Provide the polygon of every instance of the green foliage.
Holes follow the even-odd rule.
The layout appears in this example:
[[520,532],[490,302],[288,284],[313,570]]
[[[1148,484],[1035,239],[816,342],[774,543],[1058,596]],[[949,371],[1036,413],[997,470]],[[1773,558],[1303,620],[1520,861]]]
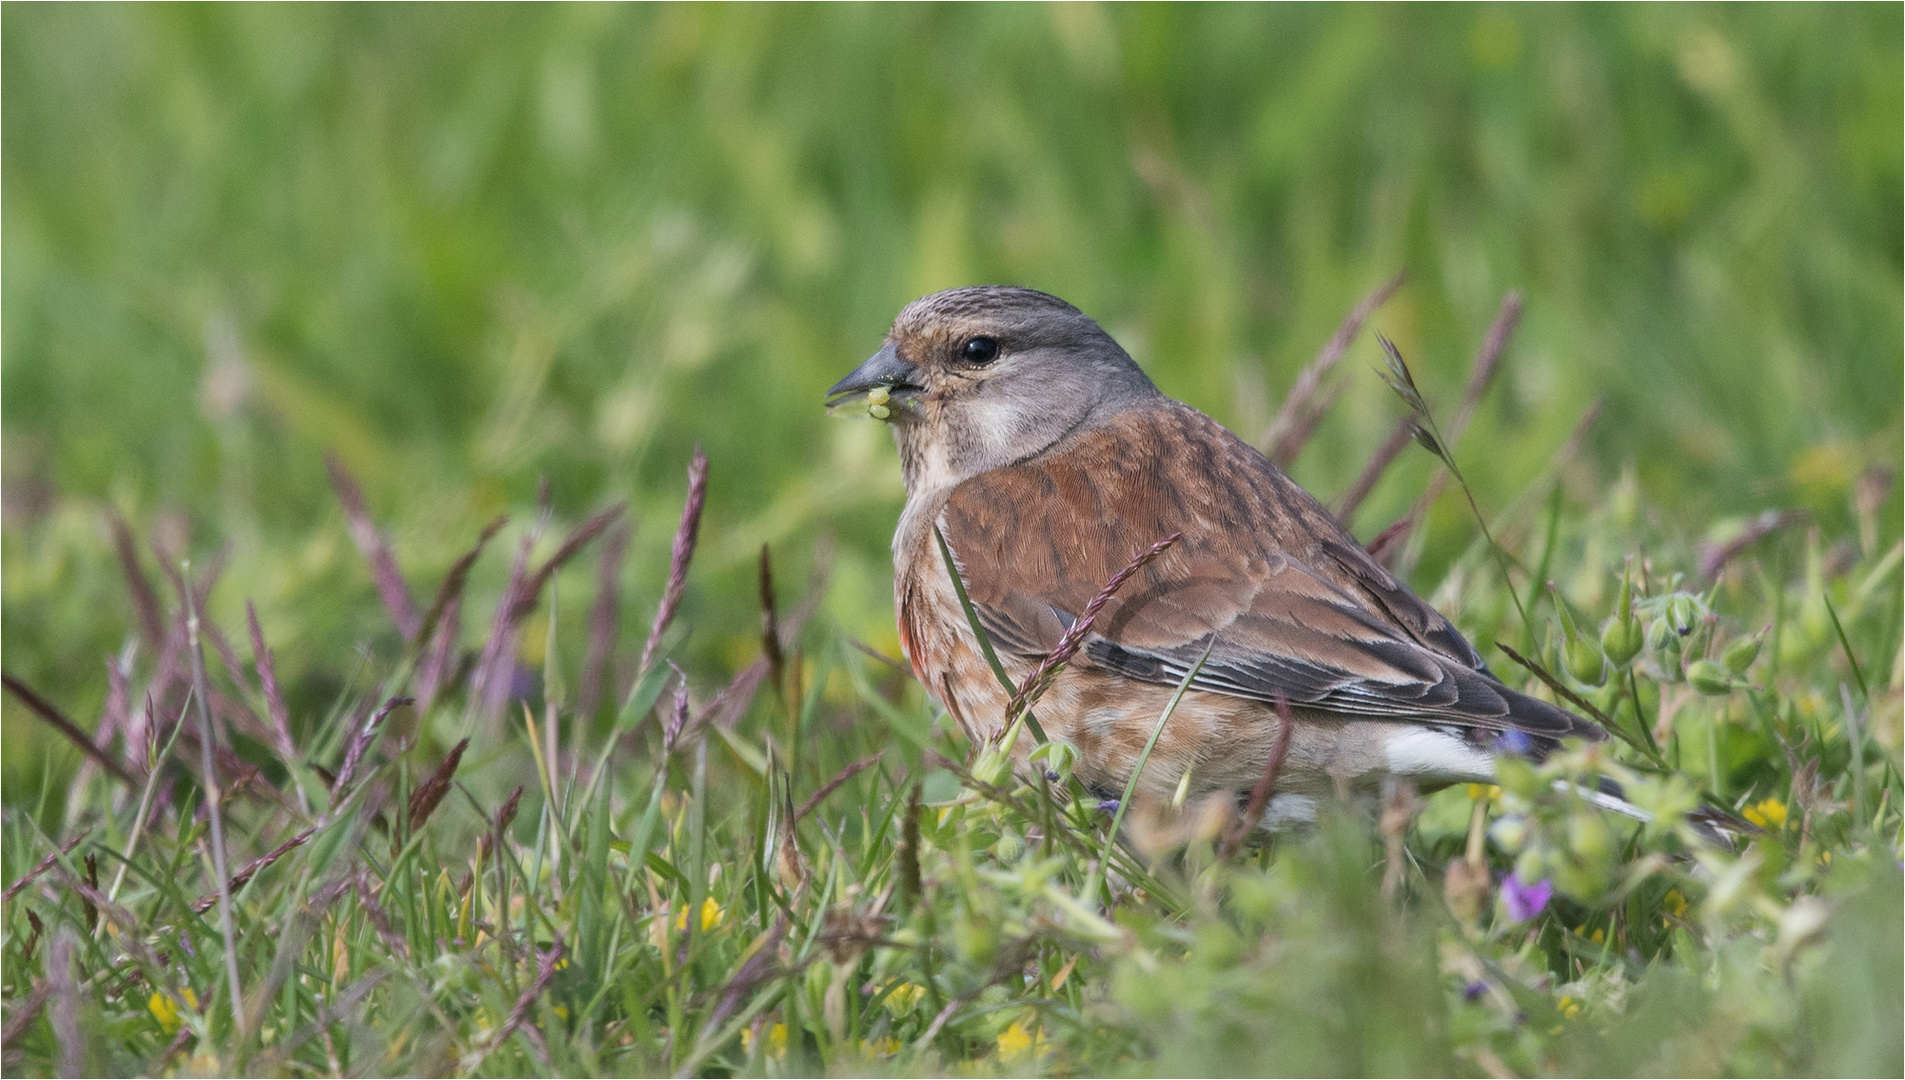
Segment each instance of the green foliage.
[[[89,712],[99,702],[98,660],[119,647],[125,611],[95,537],[100,500],[140,522],[175,513],[165,538],[203,553],[231,544],[228,585],[212,601],[228,626],[248,596],[283,638],[288,685],[313,709],[333,690],[304,658],[337,655],[368,635],[359,566],[335,539],[320,455],[335,449],[361,478],[406,567],[439,571],[469,532],[502,510],[525,511],[546,474],[564,511],[626,494],[644,518],[666,517],[675,470],[697,441],[724,467],[713,493],[706,605],[691,649],[700,663],[726,663],[747,637],[752,557],[762,541],[803,553],[822,534],[838,539],[833,615],[891,651],[884,552],[900,490],[877,426],[819,421],[821,392],[872,350],[901,303],[937,287],[1004,280],[1053,290],[1101,319],[1169,391],[1255,439],[1287,386],[1357,298],[1401,269],[1411,281],[1372,323],[1415,361],[1424,394],[1447,407],[1480,331],[1510,287],[1528,300],[1507,376],[1457,453],[1484,506],[1524,489],[1595,397],[1608,399],[1583,456],[1607,478],[1632,461],[1641,487],[1689,530],[1768,506],[1802,506],[1841,529],[1859,469],[1901,457],[1901,16],[1895,8],[926,7],[896,10],[625,6],[199,8],[23,5],[0,14],[4,277],[0,341],[7,509],[4,647],[16,672]],[[1343,370],[1354,386],[1296,470],[1315,491],[1342,492],[1393,419],[1366,336]],[[1431,462],[1415,456],[1366,502],[1356,524],[1373,535],[1420,492]],[[1472,531],[1459,501],[1430,514],[1419,560],[1433,581]],[[666,535],[638,530],[629,582],[660,581]]]
[[[1550,674],[1629,737],[1502,769],[1500,787],[1386,795],[1379,821],[1361,799],[1327,808],[1320,826],[1229,857],[1220,841],[1236,806],[1225,793],[1178,807],[1137,801],[1112,812],[1068,793],[1069,748],[1041,749],[1030,776],[988,766],[996,752],[964,745],[910,681],[824,626],[786,640],[719,694],[697,694],[660,658],[628,688],[625,705],[591,718],[554,699],[494,719],[457,683],[431,696],[385,632],[306,744],[280,756],[238,737],[264,771],[223,781],[233,865],[234,954],[222,942],[210,844],[184,724],[165,738],[138,793],[91,769],[63,806],[8,805],[4,941],[12,1071],[558,1074],[892,1072],[1199,1074],[1883,1072],[1899,1064],[1901,855],[1899,668],[1872,662],[1900,651],[1897,544],[1828,576],[1824,627],[1782,613],[1816,543],[1769,540],[1753,574],[1736,564],[1701,595],[1676,589],[1675,552],[1657,536],[1610,533],[1599,510],[1547,519],[1568,566],[1588,547],[1651,547],[1627,602],[1669,628],[1598,685]],[[237,665],[208,683],[228,720],[272,715],[268,694]],[[1635,823],[1592,804],[1598,777],[1614,777],[1651,820]],[[1449,598],[1458,610],[1502,610],[1499,580],[1479,575]],[[1739,686],[1710,694],[1689,673],[1708,656],[1733,657]],[[1602,600],[1555,595],[1593,620],[1619,617],[1618,579],[1605,567]],[[1735,647],[1763,621],[1793,665]],[[1856,655],[1884,681],[1880,696],[1853,689]],[[456,772],[440,748],[468,736],[471,760]],[[396,692],[423,694],[426,706],[371,707]],[[1547,543],[1511,522],[1510,550]],[[228,957],[235,960],[243,1008],[233,1012]],[[557,618],[546,638],[580,632]]]
[[[8,1073],[706,1074],[1896,1074],[1903,1066],[1900,487],[1901,311],[1901,17],[1897,8],[167,7],[0,8],[3,451],[0,641],[8,670],[98,737],[138,786],[107,776],[11,694],[3,700],[0,959]],[[1229,800],[1101,809],[1070,785],[1071,747],[1039,746],[1031,776],[961,739],[895,664],[886,546],[900,493],[881,425],[824,418],[821,391],[870,350],[901,302],[939,286],[1008,279],[1057,291],[1103,319],[1166,389],[1257,439],[1284,389],[1361,293],[1403,268],[1411,280],[1371,321],[1408,356],[1424,409],[1443,410],[1504,290],[1522,289],[1526,314],[1494,392],[1446,445],[1501,551],[1451,491],[1390,557],[1516,685],[1601,715],[1619,739],[1502,772],[1499,785],[1333,804],[1319,826],[1225,856]],[[440,635],[399,634],[326,482],[325,450],[355,473],[419,611],[496,514],[515,518],[451,588]],[[1364,339],[1295,475],[1322,496],[1343,491],[1397,417]],[[206,689],[218,735],[235,952],[227,950],[176,583],[182,560],[203,584]],[[643,670],[631,645],[665,602],[682,463],[700,441],[713,461],[705,524],[680,609]],[[510,566],[540,567],[594,506],[627,496],[635,523],[625,566],[600,536],[524,598]],[[1402,458],[1351,523],[1370,536],[1416,500],[1435,462]],[[1654,816],[1643,825],[1591,805],[1603,775]],[[1566,435],[1597,398],[1606,404],[1578,446]],[[1745,820],[1735,848],[1712,843],[1713,823]],[[276,664],[248,642],[247,601]],[[470,688],[496,677],[500,713]]]

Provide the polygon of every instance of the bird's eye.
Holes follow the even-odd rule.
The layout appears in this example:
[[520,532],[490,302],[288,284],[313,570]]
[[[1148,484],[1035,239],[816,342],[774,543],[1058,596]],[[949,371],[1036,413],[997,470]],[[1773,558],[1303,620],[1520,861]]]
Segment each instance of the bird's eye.
[[984,365],[996,360],[1000,353],[999,343],[993,338],[982,336],[968,338],[962,345],[960,355],[965,362],[976,365]]

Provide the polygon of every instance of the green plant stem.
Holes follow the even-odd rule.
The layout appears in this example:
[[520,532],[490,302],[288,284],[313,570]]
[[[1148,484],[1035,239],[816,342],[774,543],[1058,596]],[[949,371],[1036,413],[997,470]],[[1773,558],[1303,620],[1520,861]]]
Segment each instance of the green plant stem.
[[1180,681],[1166,707],[1153,727],[1145,746],[1124,787],[1118,806],[1104,840],[1103,847],[1087,879],[1087,885],[1082,894],[1086,897],[1096,897],[1099,893],[1105,869],[1117,840],[1122,823],[1144,768],[1157,744],[1165,727],[1211,654],[1216,638],[1213,634],[1203,653]]

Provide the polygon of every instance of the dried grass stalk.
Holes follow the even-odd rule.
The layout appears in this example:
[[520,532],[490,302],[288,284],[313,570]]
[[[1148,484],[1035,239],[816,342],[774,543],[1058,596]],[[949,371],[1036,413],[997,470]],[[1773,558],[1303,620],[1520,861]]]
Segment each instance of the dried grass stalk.
[[1508,292],[1486,334],[1445,437],[1433,431],[1433,420],[1408,368],[1393,345],[1384,340],[1390,385],[1410,407],[1411,415],[1402,419],[1390,441],[1381,446],[1339,507],[1338,518],[1346,520],[1372,489],[1410,436],[1442,460],[1448,471],[1438,472],[1405,515],[1381,534],[1381,549],[1374,540],[1367,548],[1381,560],[1398,549],[1443,491],[1451,475],[1460,480],[1451,449],[1465,431],[1499,368],[1499,361],[1518,322],[1522,305],[1519,292]]
[[[761,633],[763,656],[768,668],[768,676],[776,694],[785,703],[785,661],[772,573],[770,550],[768,544],[763,544],[759,555],[758,587],[761,610]],[[798,707],[790,704],[789,709]]]
[[140,784],[130,771],[102,749],[83,731],[52,704],[10,673],[0,673],[0,682],[34,713],[77,747],[110,775],[136,789]]
[[861,759],[850,764],[814,792],[793,815],[793,820],[797,822],[815,809],[831,794],[850,779],[878,762],[883,755],[883,751]]
[[334,803],[348,793],[362,761],[386,719],[397,707],[414,703],[412,698],[406,697],[391,697],[367,719],[348,745],[344,759],[332,784],[332,797]]
[[273,653],[266,644],[254,606],[247,600],[247,621],[254,657],[254,666],[262,688],[272,732],[272,742],[282,761],[289,765],[294,764],[298,755],[290,732],[288,706],[276,676]]
[[375,584],[383,604],[406,640],[414,639],[421,624],[421,618],[388,544],[376,527],[365,507],[361,489],[336,453],[327,453],[325,457],[326,469],[346,516],[348,528],[353,540],[371,565]]
[[451,598],[444,607],[426,650],[419,660],[414,689],[419,702],[420,711],[426,712],[443,686],[445,679],[451,675],[461,628],[460,612],[462,597],[458,595]]
[[89,827],[60,848],[58,852],[50,853],[25,874],[0,893],[0,903],[9,902],[28,885],[55,864],[63,855],[68,854],[89,836],[92,831]]
[[1029,676],[1021,682],[1005,710],[1004,727],[1008,728],[1022,714],[1028,711],[1055,681],[1058,671],[1073,658],[1084,643],[1101,611],[1130,578],[1159,557],[1182,538],[1182,533],[1174,533],[1143,550],[1110,578],[1088,604],[1083,612]]
[[429,637],[461,597],[471,568],[488,543],[509,520],[508,515],[498,515],[484,527],[474,545],[453,564],[419,624],[413,644],[418,644]]
[[1346,317],[1309,365],[1302,370],[1260,443],[1268,447],[1268,457],[1282,469],[1293,462],[1339,394],[1341,388],[1322,394],[1323,383],[1340,363],[1361,327],[1375,310],[1401,287],[1406,278],[1406,273],[1398,273],[1369,294]]
[[541,592],[558,569],[617,520],[625,510],[621,504],[594,515],[568,535],[555,553],[533,572],[528,570],[529,555],[541,533],[541,517],[537,527],[525,534],[480,659],[473,683],[485,717],[498,720],[507,702],[515,668],[515,641],[517,629],[533,608]]
[[500,720],[514,674],[514,625],[510,617],[516,606],[515,598],[527,577],[529,555],[541,532],[541,519],[523,536],[472,678],[472,693],[485,720],[492,726]]
[[0,1048],[10,1049],[39,1016],[50,994],[50,988],[46,982],[35,982],[31,991],[25,999],[11,1007],[4,1028],[0,1028]]
[[1227,858],[1235,854],[1261,821],[1264,812],[1273,794],[1288,752],[1294,728],[1294,719],[1286,697],[1279,691],[1275,697],[1275,705],[1279,720],[1279,729],[1271,754],[1259,779],[1252,789],[1244,811],[1222,843],[1219,857]]
[[114,546],[123,571],[126,575],[142,637],[147,645],[155,654],[162,648],[166,635],[164,611],[151,583],[139,561],[137,547],[127,523],[116,513],[108,518]]
[[[231,877],[228,882],[228,889],[234,893],[243,888],[257,873],[273,864],[286,854],[307,842],[316,833],[316,826],[299,832],[266,854],[253,860]],[[218,902],[218,894],[212,893],[200,897],[192,906],[196,913],[203,914]]]
[[578,712],[583,717],[593,717],[602,699],[602,689],[614,651],[619,629],[621,600],[620,577],[632,531],[632,524],[622,522],[608,532],[598,561],[596,595],[590,611],[588,645],[578,691]]
[[1343,496],[1335,510],[1335,516],[1347,526],[1356,511],[1374,488],[1393,461],[1412,440],[1414,421],[1412,417],[1403,417],[1396,422],[1390,433],[1378,447],[1348,491]]
[[424,825],[448,792],[451,780],[470,741],[465,737],[455,746],[429,778],[412,792],[408,805],[408,820],[410,832],[415,833]]
[[649,668],[662,637],[676,615],[685,587],[686,575],[696,547],[701,514],[705,505],[708,459],[697,443],[688,470],[688,491],[680,521],[673,539],[669,578],[639,661],[637,679]]
[[71,928],[62,925],[54,933],[46,963],[47,979],[51,994],[50,1024],[55,1038],[57,1074],[64,1077],[86,1076],[86,1043],[81,1031],[82,998],[73,967],[79,945],[77,936]]
[[530,1041],[545,1064],[547,1060],[546,1042],[535,1028],[525,1026],[530,1009],[546,990],[552,980],[558,964],[566,955],[566,947],[558,936],[549,949],[538,953],[537,973],[534,982],[519,996],[508,1016],[478,1057],[478,1061],[492,1053],[520,1029],[526,1034],[535,1033]]
[[1702,577],[1710,581],[1717,579],[1728,563],[1748,547],[1770,534],[1793,524],[1807,520],[1809,515],[1803,510],[1791,509],[1787,510],[1767,510],[1756,516],[1733,538],[1723,543],[1702,543],[1698,550],[1699,570]]

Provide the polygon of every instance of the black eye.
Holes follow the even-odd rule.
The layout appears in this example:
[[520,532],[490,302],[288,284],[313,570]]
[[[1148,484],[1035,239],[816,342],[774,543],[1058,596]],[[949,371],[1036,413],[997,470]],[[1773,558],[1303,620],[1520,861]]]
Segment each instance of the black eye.
[[976,365],[986,365],[997,359],[1000,353],[1000,347],[997,341],[991,337],[978,336],[966,340],[961,347],[960,355],[965,362]]

